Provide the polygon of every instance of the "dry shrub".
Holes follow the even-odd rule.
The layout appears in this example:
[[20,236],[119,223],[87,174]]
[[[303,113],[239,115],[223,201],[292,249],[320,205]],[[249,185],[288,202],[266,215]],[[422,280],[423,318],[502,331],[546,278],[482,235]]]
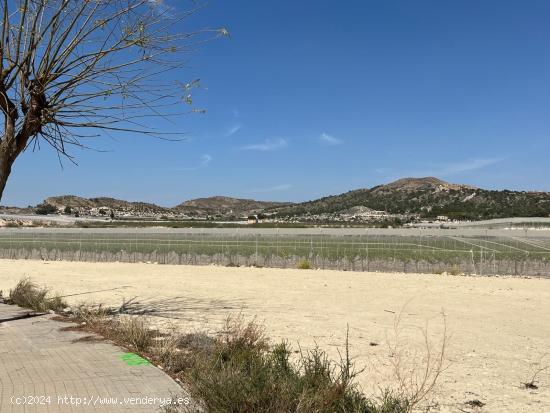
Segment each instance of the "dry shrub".
[[198,332],[194,333],[190,333],[179,336],[176,337],[176,346],[181,349],[185,349],[192,352],[211,351],[216,341],[214,338],[203,332]]
[[38,312],[45,312],[50,310],[59,311],[68,306],[58,294],[51,294],[50,290],[47,288],[40,287],[29,278],[25,278],[20,280],[14,288],[10,290],[7,302],[22,307],[31,309]]
[[528,381],[522,383],[525,389],[535,390],[539,388],[538,384],[537,386],[539,376],[544,372],[550,371],[550,365],[548,362],[544,362],[544,359],[550,354],[546,353],[546,354],[541,355],[538,361],[531,364],[529,376],[530,377]]
[[[330,360],[324,351],[318,348],[300,352],[298,360],[291,361],[291,350],[286,341],[270,347],[264,328],[254,321],[246,322],[242,316],[228,318],[221,333],[216,338],[200,333],[159,337],[155,331],[149,328],[147,318],[116,315],[116,311],[99,306],[92,308],[81,306],[75,310],[73,320],[81,323],[82,328],[96,332],[151,359],[167,372],[184,383],[194,401],[193,408],[212,413],[232,412],[255,413],[349,413],[404,413],[409,411],[409,401],[387,390],[378,400],[366,398],[354,382],[357,373],[349,356],[349,345],[346,340],[345,354],[338,363]],[[172,407],[172,411],[189,412],[189,406]]]
[[74,310],[70,318],[75,321],[80,323],[82,329],[95,332],[117,343],[135,350],[139,352],[148,352],[152,347],[154,340],[158,335],[157,331],[150,328],[150,324],[146,317],[123,315],[115,316],[116,310],[107,307],[99,306],[91,306],[81,305]]
[[191,367],[194,354],[211,351],[216,341],[215,339],[204,333],[190,333],[182,335],[173,334],[162,339],[153,350],[153,356],[163,367],[169,373],[176,376],[181,375],[185,370]]
[[346,358],[339,363],[332,362],[323,351],[317,348],[306,352],[301,352],[298,362],[291,362],[290,357],[291,352],[288,344],[284,342],[270,348],[263,328],[254,322],[245,323],[242,317],[229,319],[222,334],[211,349],[193,354],[192,365],[184,374],[184,378],[192,397],[201,403],[204,410],[212,413],[237,412],[280,413],[284,412],[311,413],[357,412],[372,413],[400,413],[405,411],[403,402],[387,393],[381,401],[373,401],[366,398],[352,381],[356,375],[346,349]]
[[162,365],[164,370],[173,375],[179,375],[185,370],[189,368],[191,364],[189,358],[188,353],[178,347],[178,338],[173,337],[169,337],[158,343],[158,345],[153,350],[153,354],[156,361],[161,365]]
[[454,276],[461,275],[463,273],[460,268],[456,265],[449,270],[449,274],[454,275]]
[[239,313],[239,315],[227,317],[225,323],[218,340],[227,351],[240,351],[257,350],[266,351],[269,347],[269,341],[265,332],[265,328],[253,320],[249,322],[245,322],[243,315]]
[[158,336],[157,332],[149,328],[149,322],[141,316],[134,317],[132,316],[122,316],[113,320],[110,324],[111,331],[114,333],[113,339],[122,341],[124,343],[139,352],[148,352],[153,344],[154,338]]
[[406,412],[411,412],[429,397],[434,390],[440,376],[448,367],[446,359],[446,352],[449,339],[445,314],[442,311],[442,325],[443,331],[439,343],[430,339],[428,323],[420,329],[423,340],[422,345],[416,349],[412,344],[414,340],[406,336],[407,327],[402,323],[405,306],[394,318],[393,337],[387,340],[396,387],[392,394],[397,395],[398,399],[406,401]]
[[93,329],[101,326],[109,321],[109,316],[111,313],[111,308],[103,307],[102,305],[96,306],[82,304],[78,306],[73,308],[70,318],[74,321],[79,322]]

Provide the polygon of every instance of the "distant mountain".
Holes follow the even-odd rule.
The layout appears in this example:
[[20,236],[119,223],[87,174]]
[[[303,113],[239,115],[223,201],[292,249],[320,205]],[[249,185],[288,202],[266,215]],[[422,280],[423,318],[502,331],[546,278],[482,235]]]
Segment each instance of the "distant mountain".
[[228,216],[232,215],[238,217],[244,215],[248,215],[258,213],[268,209],[289,206],[293,204],[289,203],[259,201],[248,199],[241,199],[222,196],[214,196],[212,197],[195,199],[187,201],[175,207],[174,210],[199,215],[208,215],[213,216],[215,215]]
[[137,202],[131,202],[107,197],[85,198],[72,195],[66,195],[46,198],[42,204],[52,205],[62,212],[67,206],[76,210],[88,210],[104,208],[115,211],[129,213],[132,215],[137,215],[141,214],[148,215],[156,214],[163,215],[186,215],[196,217],[200,217],[213,216],[223,218],[235,217],[239,218],[245,215],[253,214],[261,212],[266,209],[292,205],[291,203],[269,202],[246,199],[240,199],[221,196],[217,196],[206,198],[202,198],[186,201],[172,208],[162,207],[151,203]]
[[389,214],[418,216],[428,218],[444,215],[450,218],[478,220],[511,217],[550,217],[550,193],[501,190],[486,190],[467,185],[449,183],[434,177],[424,178],[405,178],[386,184],[373,187],[354,190],[345,193],[296,204],[288,203],[259,201],[218,196],[190,200],[171,208],[162,207],[151,203],[133,202],[104,197],[88,199],[70,195],[47,198],[44,202],[62,210],[67,206],[78,209],[106,208],[135,216],[172,216],[213,217],[218,219],[239,218],[250,214],[265,213],[274,214],[279,217],[299,220],[303,217],[327,214],[355,215],[359,214],[368,215],[375,211],[383,211]]
[[391,183],[374,187],[373,189],[379,188],[399,190],[408,190],[431,189],[436,188],[440,190],[446,190],[453,189],[457,190],[466,189],[478,189],[471,186],[459,184],[452,184],[435,177],[426,177],[424,178],[402,178]]
[[275,209],[278,216],[295,217],[311,215],[339,213],[354,207],[364,207],[393,214],[405,214],[418,215],[422,217],[434,217],[440,215],[445,215],[451,218],[466,219],[487,219],[519,216],[523,217],[536,216],[543,217],[550,216],[550,192],[532,192],[501,190],[486,190],[466,185],[452,184],[433,177],[425,178],[404,178],[388,184],[376,186],[372,188],[357,189],[343,194],[325,197],[315,200]]
[[72,195],[65,195],[46,198],[43,203],[51,205],[61,210],[68,206],[74,209],[82,208],[86,209],[99,208],[105,208],[120,211],[130,211],[152,213],[156,212],[161,213],[167,211],[168,209],[154,204],[141,202],[132,202],[106,197],[89,198],[84,198]]

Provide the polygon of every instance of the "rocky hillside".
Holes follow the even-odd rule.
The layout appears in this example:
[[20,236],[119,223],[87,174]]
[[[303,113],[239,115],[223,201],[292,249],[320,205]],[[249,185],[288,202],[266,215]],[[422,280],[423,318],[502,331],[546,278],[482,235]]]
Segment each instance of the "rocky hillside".
[[394,214],[412,214],[427,218],[442,215],[460,219],[487,219],[519,216],[524,217],[538,216],[543,217],[550,216],[550,193],[546,192],[502,191],[486,190],[466,185],[452,184],[433,177],[424,178],[405,178],[391,183],[370,188],[354,190],[343,194],[326,197],[316,200],[293,205],[289,207],[277,208],[277,214],[283,217],[335,213],[355,207],[361,206]]
[[393,215],[412,215],[428,218],[444,215],[450,218],[475,220],[510,217],[550,217],[550,192],[501,191],[480,189],[472,186],[449,183],[433,177],[425,178],[404,178],[388,184],[367,188],[354,190],[346,193],[297,204],[259,201],[218,196],[196,199],[184,202],[172,208],[165,208],[151,203],[131,202],[109,198],[83,198],[71,195],[47,198],[43,203],[52,205],[62,211],[67,205],[74,209],[96,209],[104,207],[116,211],[123,211],[134,216],[165,216],[213,217],[217,219],[232,219],[258,213],[275,213],[277,217],[299,219],[309,216],[332,214],[354,215],[375,211],[383,211]]
[[213,216],[217,215],[226,216],[235,216],[237,217],[261,212],[266,209],[276,208],[291,205],[290,203],[286,203],[259,201],[248,199],[241,199],[222,196],[214,196],[212,197],[196,199],[187,201],[175,207],[175,210],[197,215],[208,215]]
[[59,196],[46,198],[43,203],[51,205],[61,210],[68,206],[74,209],[81,209],[104,208],[111,209],[117,211],[129,211],[153,213],[161,213],[166,211],[167,209],[154,204],[141,202],[131,202],[107,197],[89,198],[84,198],[72,195],[67,195],[63,196]]
[[105,197],[91,198],[85,198],[72,195],[50,197],[44,200],[43,205],[50,205],[61,211],[68,207],[74,210],[88,210],[104,208],[115,211],[126,212],[136,215],[143,214],[149,216],[153,214],[174,216],[181,215],[186,215],[194,217],[202,217],[211,216],[221,218],[240,218],[246,215],[258,213],[266,209],[292,205],[289,203],[284,203],[257,201],[248,199],[241,199],[219,196],[190,200],[182,203],[173,208],[166,208],[154,204],[141,202],[132,202]]

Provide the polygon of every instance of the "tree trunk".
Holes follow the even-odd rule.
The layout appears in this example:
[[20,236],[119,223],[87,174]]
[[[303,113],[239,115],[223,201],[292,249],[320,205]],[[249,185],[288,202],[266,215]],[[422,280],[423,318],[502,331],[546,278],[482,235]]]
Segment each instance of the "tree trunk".
[[3,153],[4,148],[0,144],[0,202],[2,199],[3,193],[8,179],[11,172],[11,167],[14,162],[7,159],[5,152]]
[[11,173],[13,163],[19,154],[18,147],[13,126],[8,123],[6,132],[0,140],[0,202],[2,199],[3,193],[8,179]]
[[17,108],[9,98],[5,90],[4,86],[0,81],[0,108],[4,113],[5,121],[4,130],[4,134],[0,139],[0,202],[2,197],[7,181],[11,172],[12,166],[16,159],[25,148],[30,137],[35,136],[41,132],[42,128],[42,117],[43,111],[47,106],[47,102],[41,82],[34,80],[30,82],[30,101],[25,113],[25,117],[21,127],[16,131],[16,126],[19,115]]

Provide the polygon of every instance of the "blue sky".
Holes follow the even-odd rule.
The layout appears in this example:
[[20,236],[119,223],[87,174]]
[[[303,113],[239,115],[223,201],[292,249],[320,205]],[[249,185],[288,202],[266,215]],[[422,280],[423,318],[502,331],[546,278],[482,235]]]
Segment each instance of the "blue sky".
[[[45,147],[39,152],[26,152],[16,163],[1,204],[8,205],[35,204],[50,195],[111,196],[131,200],[143,200],[171,206],[190,198],[221,195],[271,200],[299,201],[371,186],[407,176],[436,176],[449,181],[489,188],[550,191],[550,1],[446,1],[410,0],[290,1],[214,0],[188,23],[192,26],[227,27],[232,37],[211,42],[193,56],[189,68],[172,76],[183,81],[200,77],[202,86],[195,97],[196,105],[208,109],[206,114],[192,114],[162,126],[166,131],[186,133],[186,142],[166,142],[129,134],[99,139],[92,146],[108,152],[75,151],[79,165],[65,164],[61,170],[54,152]],[[165,0],[167,6],[178,3]]]

